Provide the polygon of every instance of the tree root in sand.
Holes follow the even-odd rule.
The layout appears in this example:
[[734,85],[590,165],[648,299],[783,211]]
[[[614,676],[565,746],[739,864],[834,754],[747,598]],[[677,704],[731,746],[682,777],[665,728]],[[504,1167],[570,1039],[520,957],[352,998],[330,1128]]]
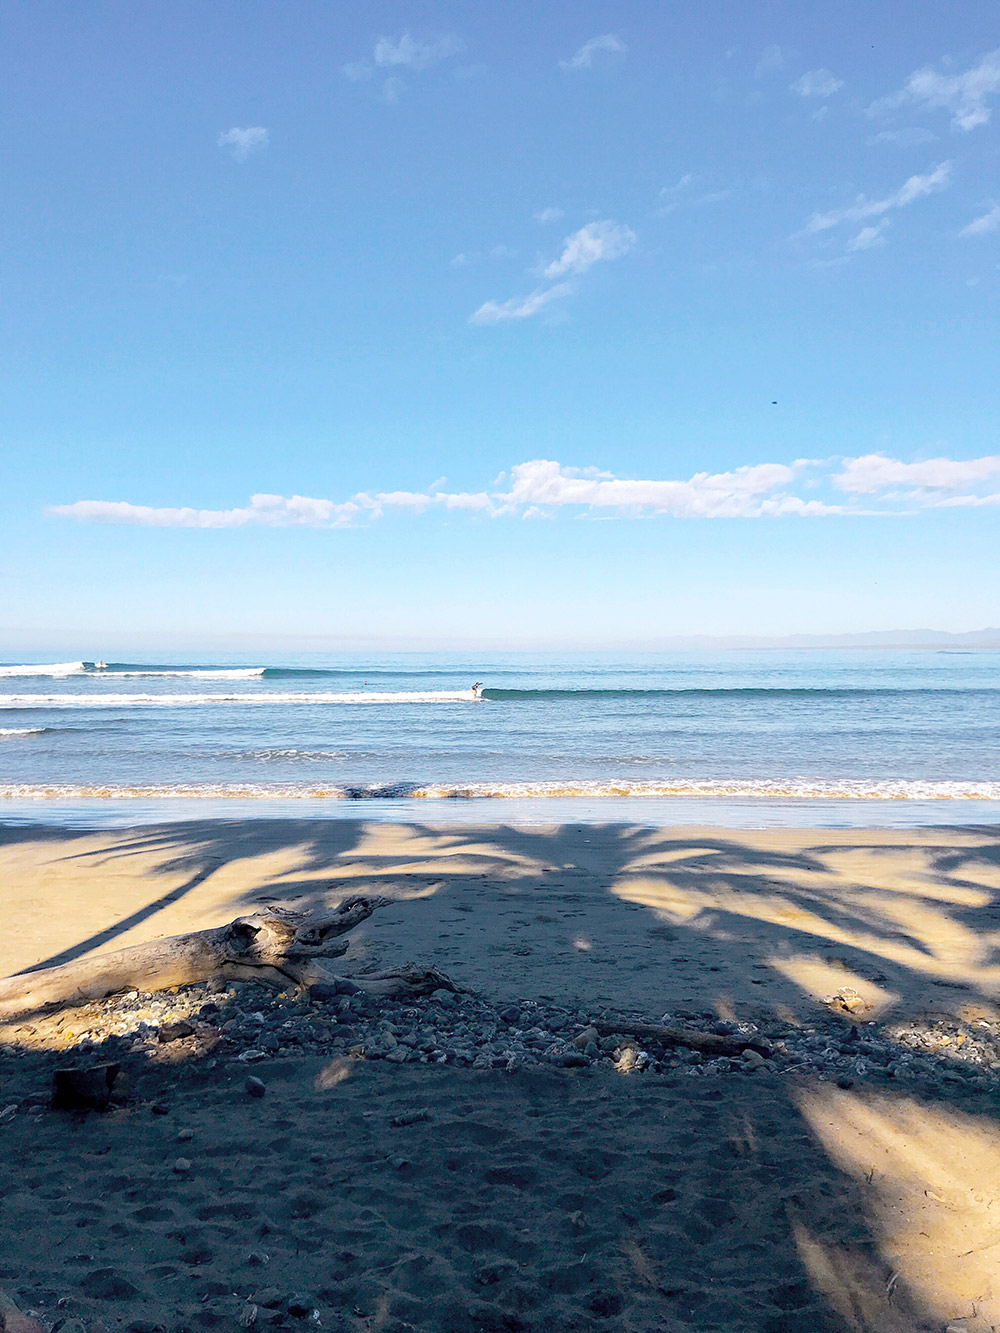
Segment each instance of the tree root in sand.
[[[25,972],[0,980],[0,1020],[95,1001],[128,989],[149,992],[216,980],[265,982],[281,989],[337,981],[323,963],[346,952],[349,944],[340,938],[392,900],[380,897],[351,896],[331,910],[308,914],[271,906],[221,926],[84,957],[57,966]],[[372,994],[418,996],[440,989],[456,991],[454,984],[439,971],[406,966],[349,978],[354,985]]]

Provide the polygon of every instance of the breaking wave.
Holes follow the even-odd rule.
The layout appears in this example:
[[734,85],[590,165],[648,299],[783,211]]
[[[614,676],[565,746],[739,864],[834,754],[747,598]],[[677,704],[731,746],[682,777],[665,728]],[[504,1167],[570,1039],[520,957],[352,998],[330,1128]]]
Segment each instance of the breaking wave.
[[144,694],[140,693],[64,694],[0,694],[0,708],[31,709],[35,708],[114,707],[144,706],[149,707],[186,707],[204,705],[269,705],[280,704],[303,705],[332,704],[469,703],[478,701],[467,689],[450,691],[352,692],[265,692],[249,694],[227,693]]
[[63,677],[86,673],[87,665],[82,661],[75,662],[48,664],[27,664],[0,666],[0,677]]
[[10,737],[23,736],[43,733],[49,730],[47,727],[31,727],[27,728],[0,728],[0,737]]
[[285,784],[263,783],[176,784],[131,786],[108,784],[0,784],[0,799],[127,799],[134,798],[321,799],[338,800],[398,799],[421,800],[473,799],[646,798],[685,797],[836,800],[961,800],[1000,801],[1000,782],[985,781],[825,780],[799,778],[784,780],[689,781],[609,781],[605,780],[445,783],[394,782],[390,783]]

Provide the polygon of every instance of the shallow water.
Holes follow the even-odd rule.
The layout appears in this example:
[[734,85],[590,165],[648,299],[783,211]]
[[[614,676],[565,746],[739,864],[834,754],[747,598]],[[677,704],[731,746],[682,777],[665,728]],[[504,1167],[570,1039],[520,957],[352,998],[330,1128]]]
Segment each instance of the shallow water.
[[[1000,816],[1000,653],[803,651],[650,654],[381,655],[303,654],[112,663],[103,671],[72,657],[11,661],[0,666],[0,818],[22,809],[77,810],[140,800],[174,818],[176,805],[238,806],[241,817],[288,805],[288,813],[360,814],[359,806],[383,811],[382,817],[443,818],[492,822],[637,819],[641,822],[718,822],[809,823],[992,822]],[[485,682],[481,700],[468,689],[474,678]]]

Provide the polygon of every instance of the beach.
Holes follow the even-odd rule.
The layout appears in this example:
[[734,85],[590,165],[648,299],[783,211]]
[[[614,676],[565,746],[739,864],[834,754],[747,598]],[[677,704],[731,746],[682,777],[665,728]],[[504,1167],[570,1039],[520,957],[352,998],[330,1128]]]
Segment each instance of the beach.
[[[0,837],[5,923],[0,949],[3,975],[222,924],[263,904],[314,910],[360,892],[389,900],[355,931],[335,971],[348,977],[407,962],[443,971],[459,991],[350,1011],[350,1001],[198,989],[162,1001],[192,1015],[191,1031],[174,1041],[155,997],[127,1002],[148,1020],[140,1032],[112,1002],[3,1028],[0,1085],[4,1242],[0,1284],[43,1323],[72,1329],[315,1326],[347,1330],[872,1330],[991,1329],[1000,1322],[993,1187],[1000,1156],[996,1111],[1000,1043],[1000,830],[994,827],[883,830],[670,828],[611,823],[521,827],[247,818],[96,830],[40,824],[3,827]],[[53,1069],[103,1059],[122,1065],[121,1093],[106,1114],[52,1111],[47,1104]],[[642,1018],[705,1033],[746,1033],[767,1055],[723,1060],[627,1037]],[[620,1034],[580,1047],[593,1021]]]

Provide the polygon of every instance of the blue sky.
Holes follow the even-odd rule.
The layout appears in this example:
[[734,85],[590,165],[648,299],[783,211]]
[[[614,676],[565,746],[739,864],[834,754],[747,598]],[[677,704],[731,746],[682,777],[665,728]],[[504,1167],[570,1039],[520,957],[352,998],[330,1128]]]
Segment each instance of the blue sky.
[[618,642],[686,634],[767,634],[996,624],[1000,474],[997,292],[1000,285],[1000,27],[995,4],[612,4],[8,3],[0,17],[5,188],[0,208],[0,306],[3,322],[0,632],[9,643],[60,642],[82,653],[96,640],[301,636],[400,643]]

